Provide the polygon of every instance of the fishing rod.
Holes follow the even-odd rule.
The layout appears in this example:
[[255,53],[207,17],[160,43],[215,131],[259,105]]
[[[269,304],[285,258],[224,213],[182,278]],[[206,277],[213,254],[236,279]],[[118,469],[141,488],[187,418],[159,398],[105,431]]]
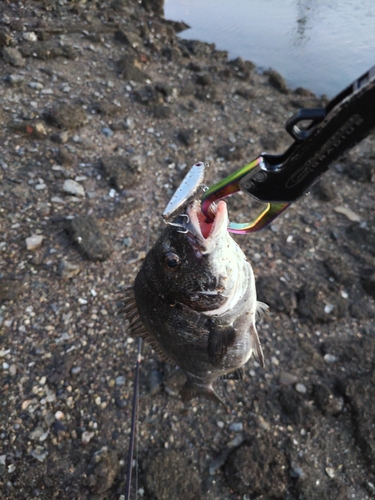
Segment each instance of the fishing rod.
[[127,473],[125,489],[125,500],[130,500],[131,484],[132,473],[133,465],[133,458],[134,452],[136,423],[138,415],[139,386],[139,378],[141,362],[142,342],[142,338],[138,336],[137,351],[136,366],[134,384],[134,390],[132,404],[131,431],[130,433],[128,454]]
[[[138,337],[137,346],[137,352],[134,383],[134,389],[132,403],[131,432],[130,432],[128,453],[127,472],[125,490],[125,500],[130,500],[131,484],[133,465],[133,460],[135,441],[136,429],[136,425],[138,414],[139,388],[139,380],[142,355],[142,348],[143,342],[141,337]],[[147,225],[146,250],[146,254],[148,253],[150,241],[150,224],[151,206],[149,205],[147,220]]]

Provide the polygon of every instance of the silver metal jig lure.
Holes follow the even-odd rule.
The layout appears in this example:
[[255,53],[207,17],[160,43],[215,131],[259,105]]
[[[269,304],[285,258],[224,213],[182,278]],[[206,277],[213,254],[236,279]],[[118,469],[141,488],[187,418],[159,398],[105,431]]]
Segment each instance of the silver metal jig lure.
[[187,205],[188,205],[193,201],[200,190],[204,188],[203,182],[204,180],[207,164],[201,162],[197,162],[192,167],[182,181],[180,185],[172,197],[164,211],[162,217],[165,223],[170,224],[169,220],[173,217],[181,213]]

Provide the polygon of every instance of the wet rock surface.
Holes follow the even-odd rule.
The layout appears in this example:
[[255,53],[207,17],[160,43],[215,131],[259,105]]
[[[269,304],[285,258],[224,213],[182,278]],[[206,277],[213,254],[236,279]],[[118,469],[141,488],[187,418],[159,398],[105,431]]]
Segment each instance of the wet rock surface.
[[[197,161],[210,163],[206,183],[210,185],[254,159],[263,151],[281,154],[291,143],[283,125],[296,109],[320,107],[324,101],[305,89],[290,90],[277,72],[260,73],[249,60],[231,59],[212,44],[178,38],[181,25],[162,19],[162,2],[126,0],[77,2],[32,0],[27,2],[2,1],[0,27],[0,120],[3,131],[0,144],[0,494],[7,499],[124,499],[136,347],[119,312],[122,288],[132,283],[145,254],[148,226],[152,245],[164,227],[159,217],[189,167]],[[228,410],[199,398],[184,406],[177,393],[184,381],[182,373],[159,359],[147,344],[143,348],[138,417],[138,483],[133,479],[133,495],[148,500],[163,498],[233,500],[282,498],[287,500],[336,499],[370,500],[375,495],[375,406],[374,177],[375,139],[371,135],[331,168],[312,191],[261,232],[235,238],[253,264],[260,299],[270,305],[270,312],[257,325],[267,364],[263,370],[252,357],[245,367],[244,380],[218,380],[215,385]],[[248,221],[256,207],[246,195],[228,201],[230,220]]]

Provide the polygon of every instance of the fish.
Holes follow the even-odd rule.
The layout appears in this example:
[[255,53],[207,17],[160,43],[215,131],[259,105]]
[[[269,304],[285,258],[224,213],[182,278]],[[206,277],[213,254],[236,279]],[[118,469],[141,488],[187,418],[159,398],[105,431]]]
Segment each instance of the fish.
[[170,222],[154,245],[147,254],[132,286],[125,291],[123,311],[129,323],[129,335],[142,337],[162,359],[180,367],[186,376],[186,381],[180,392],[182,400],[186,402],[197,396],[204,396],[218,403],[225,404],[213,389],[213,382],[220,378],[242,378],[244,365],[254,352],[260,363],[264,367],[264,356],[255,324],[258,314],[266,311],[269,306],[257,300],[254,274],[250,263],[241,249],[228,232],[228,212],[226,202],[218,201],[215,218],[209,223],[201,211],[200,200],[194,200]]

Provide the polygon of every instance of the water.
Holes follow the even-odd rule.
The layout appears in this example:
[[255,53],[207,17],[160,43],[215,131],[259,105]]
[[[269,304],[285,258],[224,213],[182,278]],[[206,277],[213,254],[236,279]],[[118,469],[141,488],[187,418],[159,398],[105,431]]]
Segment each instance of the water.
[[375,0],[201,0],[165,0],[165,18],[185,21],[192,28],[179,34],[184,38],[197,39],[215,44],[218,49],[229,51],[229,57],[234,58],[238,56],[253,62],[261,69],[274,68],[284,77],[291,88],[302,86],[311,90],[319,95],[324,94],[332,97],[375,64]]

